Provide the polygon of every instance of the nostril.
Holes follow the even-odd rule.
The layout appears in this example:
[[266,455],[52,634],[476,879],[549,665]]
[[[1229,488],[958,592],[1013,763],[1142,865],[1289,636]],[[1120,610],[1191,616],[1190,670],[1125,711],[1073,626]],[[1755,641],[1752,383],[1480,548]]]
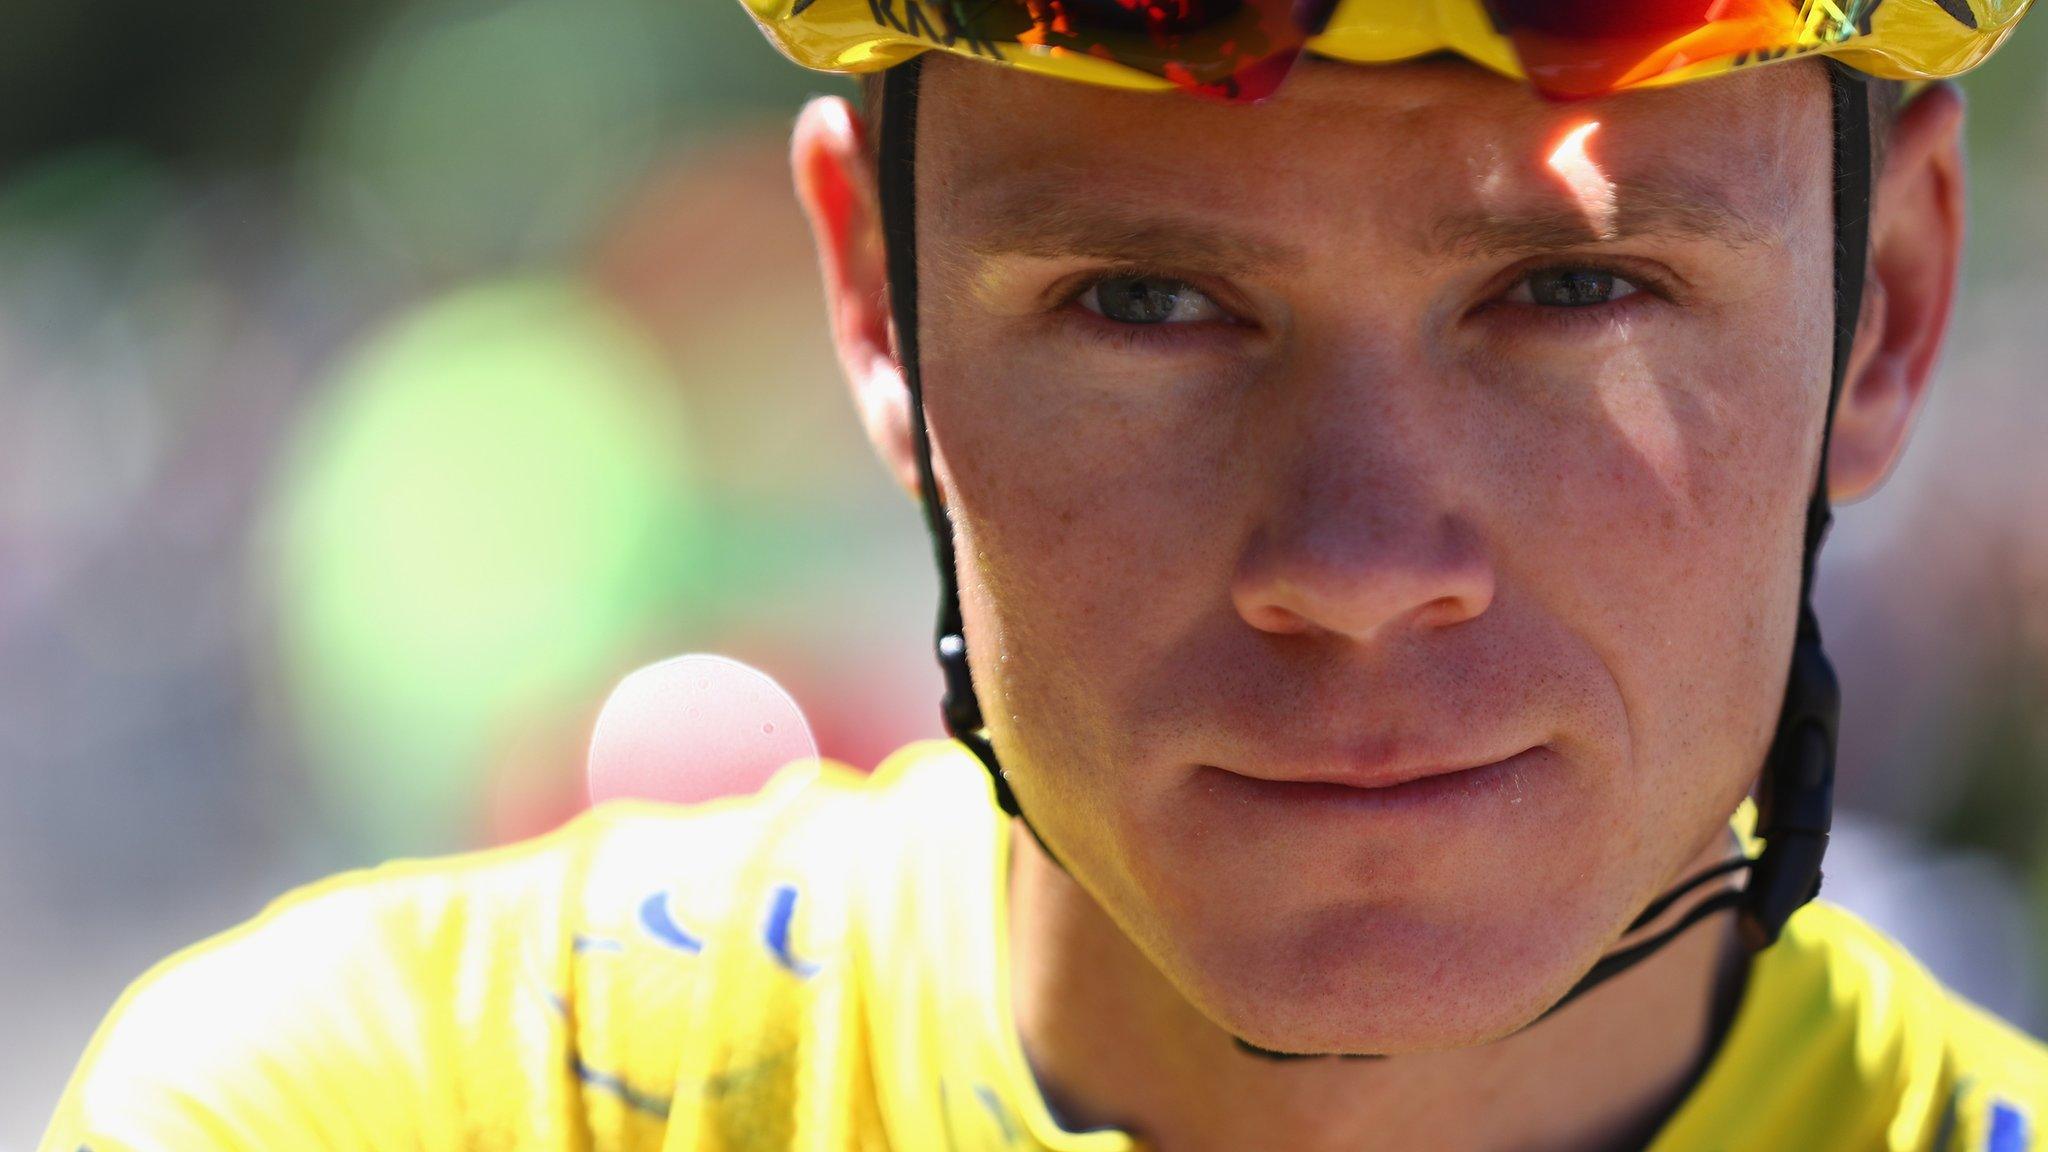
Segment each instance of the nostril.
[[1427,628],[1448,628],[1471,620],[1483,614],[1492,602],[1491,581],[1473,581],[1454,594],[1440,597],[1420,607],[1414,614],[1416,625]]
[[1258,630],[1277,635],[1289,635],[1305,633],[1316,630],[1316,626],[1300,614],[1269,600],[1248,602],[1241,598],[1238,605],[1240,616]]
[[1263,535],[1252,543],[1235,573],[1231,595],[1239,616],[1254,628],[1273,634],[1325,632],[1367,641],[1390,628],[1444,629],[1477,617],[1489,609],[1495,594],[1495,574],[1491,560],[1473,533],[1455,523],[1440,520],[1434,531],[1392,531],[1383,523],[1377,531],[1336,531],[1325,521],[1299,534]]

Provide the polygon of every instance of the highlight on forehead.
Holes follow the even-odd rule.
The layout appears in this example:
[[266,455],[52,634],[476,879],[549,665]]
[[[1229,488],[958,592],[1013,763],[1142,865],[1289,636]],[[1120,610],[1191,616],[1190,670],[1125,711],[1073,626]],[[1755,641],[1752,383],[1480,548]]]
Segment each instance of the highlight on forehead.
[[1756,216],[1709,183],[1681,177],[1614,176],[1597,167],[1582,175],[1593,198],[1592,212],[1583,198],[1527,211],[1453,210],[1440,215],[1429,229],[1425,247],[1430,255],[1446,259],[1526,254],[1639,237],[1710,241],[1734,249],[1766,243],[1783,234],[1783,225]]
[[1601,241],[1614,238],[1618,207],[1616,186],[1587,151],[1587,140],[1601,127],[1597,120],[1587,119],[1567,130],[1550,153],[1546,163],[1578,205],[1590,228]]

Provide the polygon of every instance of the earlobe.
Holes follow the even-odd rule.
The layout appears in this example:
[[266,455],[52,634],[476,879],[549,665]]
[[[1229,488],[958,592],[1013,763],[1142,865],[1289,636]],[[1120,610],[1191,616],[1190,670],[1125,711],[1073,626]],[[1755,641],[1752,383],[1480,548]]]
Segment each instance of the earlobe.
[[918,492],[918,475],[912,443],[908,391],[896,354],[887,295],[886,262],[874,175],[858,116],[846,99],[820,96],[806,104],[792,135],[791,162],[797,194],[812,228],[833,341],[840,365],[870,441],[897,484],[915,498]]
[[1885,282],[1873,269],[1867,276],[1862,313],[1843,392],[1836,409],[1829,458],[1829,496],[1834,503],[1846,503],[1866,496],[1881,484],[1903,449],[1926,386],[1924,376],[1917,384],[1909,378],[1901,358],[1885,351],[1888,304]]
[[1952,85],[1936,83],[1901,109],[1891,130],[1885,166],[1874,188],[1870,259],[1865,298],[1854,348],[1836,413],[1828,465],[1830,498],[1843,503],[1869,494],[1881,483],[1900,455],[1932,377],[1956,293],[1964,230],[1960,95]]

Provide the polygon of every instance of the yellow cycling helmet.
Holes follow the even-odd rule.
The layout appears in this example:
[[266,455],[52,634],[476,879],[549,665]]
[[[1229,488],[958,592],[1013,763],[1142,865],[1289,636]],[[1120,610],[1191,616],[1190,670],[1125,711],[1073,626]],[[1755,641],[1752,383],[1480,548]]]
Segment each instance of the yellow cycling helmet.
[[1589,97],[1637,87],[1676,83],[1795,56],[1829,56],[1874,78],[1923,80],[1957,75],[1986,58],[2013,28],[2032,0],[893,0],[741,0],[774,43],[795,62],[814,69],[852,74],[880,70],[935,49],[1079,80],[1128,88],[1178,87],[1227,100],[1252,102],[1270,94],[1303,51],[1351,63],[1383,63],[1449,50],[1558,98]]

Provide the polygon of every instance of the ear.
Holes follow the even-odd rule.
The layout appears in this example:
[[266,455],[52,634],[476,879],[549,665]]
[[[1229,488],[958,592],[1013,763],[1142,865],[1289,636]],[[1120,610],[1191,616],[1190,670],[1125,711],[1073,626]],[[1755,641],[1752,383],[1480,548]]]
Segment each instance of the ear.
[[792,135],[791,160],[797,194],[811,225],[819,260],[830,326],[840,364],[871,443],[899,486],[915,498],[920,490],[912,440],[908,389],[896,353],[888,301],[885,251],[875,177],[860,121],[845,98],[818,96],[803,108]]
[[1944,83],[1927,88],[1901,109],[1892,128],[1883,169],[1873,190],[1871,261],[1858,329],[1835,418],[1829,461],[1829,487],[1832,500],[1845,503],[1866,496],[1880,484],[1901,453],[1935,366],[1954,303],[1964,234],[1965,194],[1961,146],[1962,100],[1955,86]]

